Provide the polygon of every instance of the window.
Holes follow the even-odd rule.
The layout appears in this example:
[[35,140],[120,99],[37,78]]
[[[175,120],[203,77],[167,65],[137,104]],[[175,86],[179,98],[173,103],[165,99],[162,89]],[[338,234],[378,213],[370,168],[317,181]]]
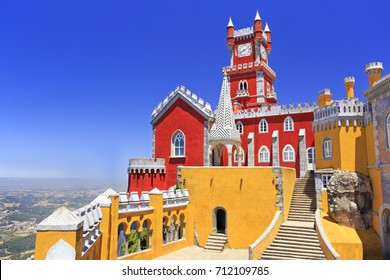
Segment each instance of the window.
[[293,131],[294,129],[294,125],[293,121],[291,117],[286,117],[284,121],[284,131]]
[[327,188],[329,184],[329,182],[332,176],[332,174],[323,174],[321,175],[322,179],[322,186],[323,188]]
[[259,124],[259,132],[262,133],[268,133],[268,124],[266,120],[264,119],[262,119]]
[[[240,146],[240,153],[241,163],[244,163],[245,161],[245,157],[243,149]],[[234,152],[234,162],[237,163],[238,161],[238,154],[236,149]]]
[[326,159],[331,159],[332,157],[332,142],[330,138],[329,137],[325,137],[323,140],[323,158]]
[[173,134],[172,138],[171,149],[171,156],[174,157],[184,157],[185,155],[185,140],[184,135],[181,131],[177,131]]
[[237,131],[238,129],[239,134],[243,134],[244,133],[243,124],[241,122],[237,122],[236,125]]
[[242,81],[240,81],[239,84],[239,90],[242,91],[247,92],[248,88],[248,85],[246,80]]
[[260,147],[258,154],[258,162],[268,162],[266,163],[270,162],[270,156],[269,149],[265,146],[261,146],[263,147]]
[[285,146],[283,150],[283,161],[286,162],[293,162],[295,161],[294,148],[290,145],[289,144]]
[[387,148],[390,149],[390,114],[389,114],[386,119],[386,125],[385,130],[386,136]]

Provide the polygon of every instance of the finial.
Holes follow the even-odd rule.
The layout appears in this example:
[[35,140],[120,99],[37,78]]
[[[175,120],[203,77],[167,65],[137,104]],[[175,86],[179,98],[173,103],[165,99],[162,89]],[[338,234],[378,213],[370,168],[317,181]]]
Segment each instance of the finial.
[[227,27],[234,27],[231,17],[230,16],[229,21]]
[[271,32],[269,28],[268,24],[267,22],[264,30],[264,32]]
[[261,18],[259,14],[258,10],[257,10],[255,18],[255,21],[260,20],[261,20]]

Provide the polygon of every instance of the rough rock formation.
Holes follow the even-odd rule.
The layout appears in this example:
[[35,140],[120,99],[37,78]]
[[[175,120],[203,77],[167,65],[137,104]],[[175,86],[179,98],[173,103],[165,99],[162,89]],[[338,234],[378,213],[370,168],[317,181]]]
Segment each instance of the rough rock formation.
[[366,229],[372,225],[371,211],[372,207],[372,190],[369,178],[362,174],[353,172],[337,171],[330,179],[327,192],[328,192],[329,215],[337,222],[343,225],[359,229]]

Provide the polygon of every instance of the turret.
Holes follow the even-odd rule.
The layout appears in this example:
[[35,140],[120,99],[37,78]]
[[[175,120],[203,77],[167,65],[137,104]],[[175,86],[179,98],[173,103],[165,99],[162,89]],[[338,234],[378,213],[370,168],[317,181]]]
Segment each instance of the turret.
[[332,94],[331,94],[329,89],[324,89],[320,91],[317,98],[319,107],[323,107],[327,106],[331,104],[331,98]]
[[369,79],[369,88],[371,88],[374,84],[374,83],[380,79],[381,72],[384,70],[383,66],[381,62],[373,62],[366,65],[365,72],[368,75]]
[[272,49],[271,33],[270,29],[269,28],[268,24],[267,22],[264,30],[264,31],[266,34],[268,43],[267,45],[267,49],[268,55],[269,55]]
[[227,27],[227,47],[228,47],[230,51],[232,51],[234,44],[234,26],[231,18],[230,17]]
[[255,40],[261,40],[262,36],[262,21],[260,17],[259,13],[257,10],[256,15],[254,21],[254,34]]
[[354,90],[355,78],[351,76],[352,77],[345,77],[344,80],[344,84],[346,88],[346,97],[347,99],[354,98]]

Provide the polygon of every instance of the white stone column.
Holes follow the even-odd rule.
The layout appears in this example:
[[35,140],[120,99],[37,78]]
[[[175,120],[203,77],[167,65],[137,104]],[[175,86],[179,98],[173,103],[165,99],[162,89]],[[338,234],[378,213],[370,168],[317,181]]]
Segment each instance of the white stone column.
[[247,137],[248,145],[248,166],[254,166],[254,159],[255,155],[254,150],[254,133],[252,132],[248,134],[248,139]]
[[305,129],[300,129],[299,132],[299,155],[300,177],[304,177],[306,175],[307,169],[307,161],[306,142],[306,136]]
[[272,166],[280,166],[279,151],[279,141],[278,132],[276,129],[272,134]]

